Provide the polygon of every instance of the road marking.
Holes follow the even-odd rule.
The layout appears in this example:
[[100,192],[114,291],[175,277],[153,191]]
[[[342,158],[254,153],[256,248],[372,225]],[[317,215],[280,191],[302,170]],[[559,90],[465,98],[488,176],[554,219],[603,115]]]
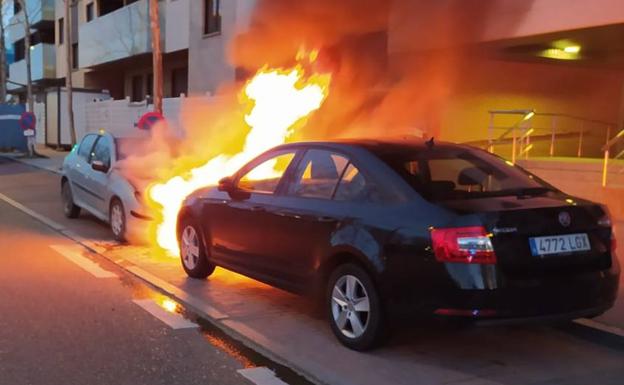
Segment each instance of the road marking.
[[50,247],[64,257],[98,278],[116,278],[117,275],[100,267],[98,264],[87,258],[82,255],[85,249],[80,246],[71,246],[51,245]]
[[133,300],[133,302],[158,319],[173,329],[192,328],[198,327],[198,325],[186,319],[179,314],[175,312],[169,312],[159,305],[154,301],[150,299],[144,300]]
[[240,369],[236,371],[250,381],[257,385],[289,385],[277,377],[273,371],[265,367],[257,367],[253,368]]
[[596,329],[605,332],[617,335],[624,338],[624,329],[619,328],[614,326],[607,325],[590,319],[583,318],[579,318],[574,320],[573,322],[581,325],[587,327]]
[[1,193],[0,194],[0,199],[17,209],[36,219],[57,231],[62,231],[66,228],[64,226],[28,208],[16,201]]
[[206,314],[211,318],[215,320],[222,320],[228,318],[228,316],[208,304],[203,300],[194,296],[175,286],[136,266],[123,267],[135,275],[183,302],[189,306],[196,309],[200,312]]

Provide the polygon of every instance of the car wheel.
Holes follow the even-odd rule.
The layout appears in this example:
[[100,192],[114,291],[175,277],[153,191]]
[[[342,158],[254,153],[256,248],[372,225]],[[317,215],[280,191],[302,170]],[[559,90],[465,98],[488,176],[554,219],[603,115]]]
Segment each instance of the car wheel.
[[208,260],[207,254],[200,237],[200,232],[195,224],[188,220],[184,220],[181,224],[180,228],[179,241],[180,256],[183,268],[189,277],[203,279],[212,274],[215,269],[215,265],[210,263]]
[[115,239],[120,242],[126,242],[126,223],[125,212],[124,207],[122,203],[118,198],[114,198],[110,204],[109,217],[110,226]]
[[376,287],[367,272],[355,264],[346,264],[338,267],[331,275],[328,281],[326,298],[329,309],[329,321],[332,330],[341,343],[351,349],[360,351],[370,349],[380,344],[385,333],[383,325],[383,315],[382,307]]
[[63,207],[64,215],[68,218],[77,218],[80,213],[80,207],[74,204],[72,191],[68,181],[63,181],[61,188],[61,195]]

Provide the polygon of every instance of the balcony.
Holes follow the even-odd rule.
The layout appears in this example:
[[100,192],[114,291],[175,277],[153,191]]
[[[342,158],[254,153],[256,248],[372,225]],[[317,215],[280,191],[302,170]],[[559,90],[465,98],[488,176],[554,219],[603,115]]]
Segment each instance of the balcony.
[[[55,15],[55,0],[26,0],[26,8],[28,12],[29,20],[31,26],[34,30],[42,23],[48,23],[53,26]],[[7,27],[7,31],[11,44],[25,37],[24,19],[24,12],[20,12],[12,17]]]
[[[79,67],[90,67],[151,52],[151,32],[149,20],[149,9],[147,0],[140,0],[83,24],[79,28]],[[160,3],[161,33],[163,52],[168,52],[188,48],[188,33],[189,25],[188,0],[179,0],[177,1]],[[166,22],[166,16],[170,14],[172,20]]]
[[[33,83],[44,79],[52,79],[56,77],[56,69],[55,46],[52,44],[40,44],[31,46],[31,75]],[[26,60],[24,59],[13,63],[9,67],[9,80],[21,84],[27,84],[27,79]],[[22,87],[18,84],[8,83],[8,89],[14,89]]]

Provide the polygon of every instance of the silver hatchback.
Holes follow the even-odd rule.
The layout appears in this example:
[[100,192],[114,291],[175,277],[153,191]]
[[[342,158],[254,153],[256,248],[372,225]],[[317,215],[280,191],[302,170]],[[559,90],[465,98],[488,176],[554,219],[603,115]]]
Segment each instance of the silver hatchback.
[[124,140],[133,141],[137,138],[116,138],[108,133],[92,133],[85,136],[80,143],[65,157],[62,168],[61,194],[63,202],[64,214],[70,218],[77,218],[82,208],[102,220],[109,223],[114,237],[119,241],[126,241],[129,237],[134,238],[139,237],[151,217],[147,215],[148,210],[143,200],[140,181],[132,181],[121,174],[118,164],[125,156],[120,150],[120,145]]

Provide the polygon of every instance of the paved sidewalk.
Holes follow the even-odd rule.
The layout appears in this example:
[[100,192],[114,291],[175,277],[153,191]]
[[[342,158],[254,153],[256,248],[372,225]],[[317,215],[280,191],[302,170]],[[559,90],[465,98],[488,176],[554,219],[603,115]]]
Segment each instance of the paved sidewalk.
[[14,152],[4,153],[0,152],[0,156],[11,158],[17,161],[42,169],[59,174],[61,173],[61,168],[64,158],[70,152],[66,151],[59,151],[39,145],[36,148],[36,152],[42,156],[42,157],[31,158],[27,157],[27,154],[19,152]]

